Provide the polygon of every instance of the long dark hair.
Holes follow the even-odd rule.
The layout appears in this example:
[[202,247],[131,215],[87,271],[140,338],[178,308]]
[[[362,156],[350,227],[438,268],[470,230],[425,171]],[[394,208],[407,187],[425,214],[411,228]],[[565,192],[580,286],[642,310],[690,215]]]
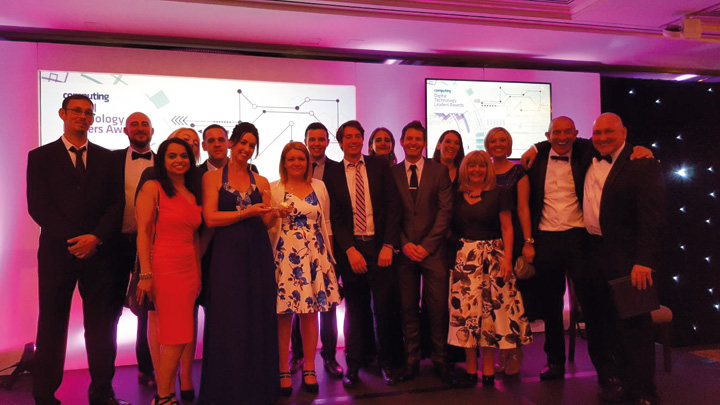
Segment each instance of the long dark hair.
[[257,158],[259,151],[259,136],[257,128],[251,123],[247,122],[241,122],[236,125],[233,130],[229,139],[230,142],[234,145],[240,142],[242,138],[245,133],[251,133],[256,139],[255,149]]
[[457,131],[453,130],[448,130],[443,132],[437,143],[433,156],[433,160],[441,164],[441,152],[437,147],[441,145],[448,134],[453,134],[458,137],[460,145],[459,149],[454,160],[454,164],[456,168],[459,168],[462,161],[465,156],[463,143],[462,140],[462,136]]
[[157,180],[160,184],[163,190],[168,197],[173,197],[177,192],[167,172],[165,165],[165,158],[169,145],[174,144],[178,144],[183,146],[188,154],[189,162],[189,166],[188,170],[184,175],[185,186],[195,197],[197,205],[201,203],[199,196],[199,191],[196,184],[192,180],[197,177],[196,171],[195,160],[191,146],[185,141],[179,138],[171,138],[162,142],[159,147],[154,162],[154,168]]
[[383,131],[390,135],[391,142],[392,146],[390,152],[387,157],[391,165],[397,164],[397,159],[394,151],[395,145],[395,140],[394,136],[390,130],[384,127],[379,127],[374,130],[369,138],[368,145],[369,150],[368,151],[370,156],[375,156],[376,154],[373,148],[374,139],[378,132]]

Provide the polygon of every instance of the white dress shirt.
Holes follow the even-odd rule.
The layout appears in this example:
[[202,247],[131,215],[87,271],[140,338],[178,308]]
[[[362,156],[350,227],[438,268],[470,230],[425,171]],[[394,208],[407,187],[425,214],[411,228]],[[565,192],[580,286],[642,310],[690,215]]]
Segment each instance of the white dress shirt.
[[413,164],[417,166],[416,173],[417,173],[418,183],[418,189],[421,183],[422,172],[424,167],[424,163],[425,159],[421,157],[417,162],[413,163],[411,163],[406,160],[404,161],[407,178],[408,182],[408,186],[409,186],[411,174],[412,174],[410,167]]
[[[354,235],[373,236],[375,233],[372,202],[369,187],[368,179],[364,157],[361,157],[356,165],[362,164],[360,167],[360,172],[363,177],[365,189],[365,194],[366,228],[365,232],[360,232],[355,226],[353,220],[353,229]],[[355,178],[357,166],[349,167],[349,165],[353,163],[344,159],[343,161],[348,188],[352,203],[353,213],[356,209],[355,188]]]
[[[74,145],[63,136],[61,138],[64,144],[66,149],[70,156],[73,166],[76,166],[76,154],[70,150]],[[87,169],[88,142],[86,139],[86,142],[78,148],[75,148],[79,150],[85,147],[85,151],[82,155],[84,165]]]
[[585,226],[589,233],[595,235],[602,235],[600,224],[600,206],[603,188],[607,178],[620,153],[625,148],[625,142],[623,145],[611,155],[612,159],[612,163],[602,160],[600,161],[594,158],[585,178],[584,191],[583,214]]
[[[150,150],[143,152],[138,151],[131,146],[127,150],[125,161],[124,183],[125,199],[125,204],[123,216],[123,220],[121,232],[124,234],[133,234],[137,233],[137,226],[135,210],[135,199],[137,187],[141,176],[144,170],[149,167],[153,166],[154,158]],[[132,152],[141,153],[151,153],[151,159],[146,159],[140,158],[132,160]]]
[[[571,152],[564,155],[559,155],[551,149],[549,155],[545,180],[543,208],[539,224],[539,231],[564,231],[573,228],[584,227],[583,216],[576,193],[571,164]],[[567,156],[569,161],[551,159],[552,156]]]

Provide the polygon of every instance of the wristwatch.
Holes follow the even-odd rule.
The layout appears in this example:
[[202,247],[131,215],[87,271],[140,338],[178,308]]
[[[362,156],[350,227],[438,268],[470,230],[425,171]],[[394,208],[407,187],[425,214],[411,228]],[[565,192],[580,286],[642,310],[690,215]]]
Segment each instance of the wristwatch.
[[535,242],[535,240],[532,237],[524,239],[525,243],[534,244]]

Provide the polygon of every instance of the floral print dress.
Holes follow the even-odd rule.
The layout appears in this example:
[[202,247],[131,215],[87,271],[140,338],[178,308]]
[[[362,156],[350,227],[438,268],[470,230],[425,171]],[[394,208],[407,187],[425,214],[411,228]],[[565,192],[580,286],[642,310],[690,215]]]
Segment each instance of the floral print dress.
[[321,231],[322,214],[315,191],[302,199],[290,193],[285,193],[284,200],[292,204],[293,209],[290,215],[283,220],[275,255],[276,277],[278,288],[277,313],[311,313],[327,311],[340,303],[337,279],[332,262],[331,256]]
[[453,221],[453,231],[460,239],[454,268],[451,268],[449,302],[450,321],[448,337],[448,344],[467,348],[484,347],[508,349],[531,343],[532,339],[529,323],[525,315],[521,296],[517,290],[514,276],[506,282],[501,275],[501,268],[500,264],[504,257],[504,247],[500,234],[499,212],[510,208],[504,189],[497,188],[483,193],[480,201],[471,205],[460,195],[457,200]]

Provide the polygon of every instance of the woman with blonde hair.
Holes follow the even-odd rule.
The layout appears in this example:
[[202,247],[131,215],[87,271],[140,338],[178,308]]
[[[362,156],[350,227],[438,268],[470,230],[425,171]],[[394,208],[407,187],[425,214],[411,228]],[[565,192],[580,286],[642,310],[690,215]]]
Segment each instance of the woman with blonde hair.
[[512,268],[513,233],[510,214],[511,205],[506,190],[496,186],[495,173],[489,155],[482,151],[472,151],[464,158],[458,172],[460,187],[456,200],[452,223],[453,232],[460,242],[450,280],[450,323],[448,337],[448,344],[465,348],[467,362],[466,367],[468,383],[477,382],[477,349],[482,347],[482,385],[494,385],[494,365],[493,354],[495,349],[507,349],[530,343],[532,339],[528,322],[524,312],[522,300],[515,287],[515,279]]

